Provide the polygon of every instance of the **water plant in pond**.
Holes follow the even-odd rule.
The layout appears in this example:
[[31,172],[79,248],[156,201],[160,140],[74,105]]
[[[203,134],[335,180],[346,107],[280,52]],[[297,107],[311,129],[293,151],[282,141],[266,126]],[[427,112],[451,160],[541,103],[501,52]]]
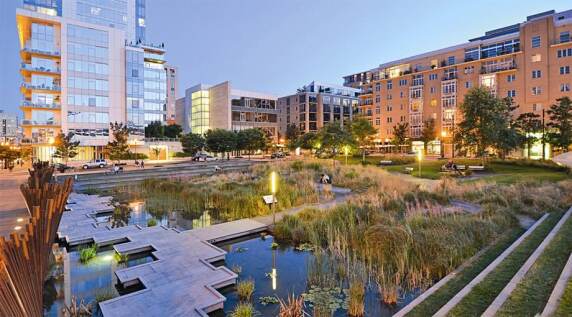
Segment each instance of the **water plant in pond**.
[[254,308],[252,304],[250,303],[239,303],[231,313],[230,316],[233,317],[249,317],[256,316],[256,313]]
[[118,252],[115,252],[115,260],[119,263],[126,263],[129,259],[129,255],[127,254],[122,254]]
[[255,284],[253,280],[250,279],[248,280],[239,281],[236,286],[238,296],[241,301],[250,301],[254,292],[255,288]]
[[239,265],[235,265],[237,264],[233,265],[232,264],[231,271],[238,275],[242,272],[242,267]]
[[313,309],[314,317],[331,316],[337,309],[347,309],[347,301],[346,296],[347,290],[343,290],[339,287],[324,287],[312,286],[307,293],[302,294],[305,301],[309,303],[309,307]]
[[152,227],[157,225],[157,220],[155,218],[151,218],[147,220],[147,225],[148,227]]
[[111,299],[116,297],[116,293],[113,289],[109,288],[107,289],[103,289],[96,292],[95,297],[95,302],[98,303]]
[[360,281],[353,281],[350,285],[348,292],[348,314],[351,316],[363,316],[365,313],[365,307],[364,303],[365,295],[365,285]]
[[277,249],[279,246],[279,244],[275,242],[274,241],[271,245],[272,250],[273,249]]
[[295,246],[295,250],[305,252],[311,252],[315,249],[313,245],[309,243],[303,243],[296,247]]
[[81,299],[79,303],[77,301],[76,297],[72,295],[70,306],[64,305],[63,310],[62,308],[64,316],[73,317],[88,317],[92,316],[92,309],[91,304],[86,304],[84,299]]
[[262,296],[264,297],[259,297],[258,302],[265,306],[272,304],[277,304],[279,303],[278,299],[274,296]]
[[278,317],[302,317],[308,315],[304,309],[304,299],[302,296],[296,297],[292,294],[292,295],[288,294],[288,300],[286,301],[279,299],[280,308]]
[[79,251],[81,264],[82,263],[86,263],[90,261],[89,260],[93,259],[97,254],[97,248],[95,244],[88,247],[81,248]]

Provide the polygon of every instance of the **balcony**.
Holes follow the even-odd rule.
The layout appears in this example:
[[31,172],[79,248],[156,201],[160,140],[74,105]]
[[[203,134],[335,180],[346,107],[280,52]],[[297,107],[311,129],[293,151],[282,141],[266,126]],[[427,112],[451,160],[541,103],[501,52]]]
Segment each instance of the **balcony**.
[[61,87],[57,85],[47,85],[43,84],[39,85],[35,85],[30,83],[21,83],[21,89],[25,91],[28,90],[38,90],[46,92],[50,92],[54,93],[61,92]]
[[61,70],[58,68],[53,68],[53,69],[42,67],[37,67],[30,64],[22,63],[21,66],[21,71],[24,72],[32,72],[48,74],[53,74],[57,75],[61,74]]
[[59,103],[45,104],[35,103],[25,100],[27,101],[23,101],[20,107],[21,108],[35,108],[44,109],[55,110],[59,110],[61,109],[61,105]]
[[59,58],[62,56],[61,55],[60,51],[56,51],[44,50],[32,48],[30,44],[26,44],[24,48],[20,52],[24,55],[38,55],[44,57],[48,57]]
[[37,127],[40,126],[51,127],[55,127],[60,126],[60,122],[58,121],[45,121],[27,120],[22,120],[21,126],[33,126]]
[[458,78],[457,74],[455,73],[456,74],[451,74],[445,75],[442,77],[442,81],[454,80]]
[[21,139],[20,143],[22,144],[29,145],[51,144],[53,144],[54,140],[54,138],[52,137],[33,137],[31,138],[25,138]]
[[509,61],[506,61],[483,65],[480,72],[482,74],[496,73],[496,72],[512,70],[517,68],[516,62],[513,60]]

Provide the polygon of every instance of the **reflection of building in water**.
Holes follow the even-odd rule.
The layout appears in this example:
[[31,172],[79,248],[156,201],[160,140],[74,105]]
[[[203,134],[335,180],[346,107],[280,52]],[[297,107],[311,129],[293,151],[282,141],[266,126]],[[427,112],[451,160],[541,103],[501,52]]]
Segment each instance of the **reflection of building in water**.
[[193,229],[200,228],[209,227],[211,224],[211,216],[208,210],[205,210],[201,216],[197,219],[194,219],[193,222]]
[[191,229],[202,228],[211,226],[212,222],[212,218],[210,212],[207,210],[204,211],[199,218],[191,219],[185,218],[183,215],[183,211],[177,210],[179,211],[175,211],[169,212],[169,216],[167,222],[167,226],[170,228],[178,228],[182,230],[187,230]]

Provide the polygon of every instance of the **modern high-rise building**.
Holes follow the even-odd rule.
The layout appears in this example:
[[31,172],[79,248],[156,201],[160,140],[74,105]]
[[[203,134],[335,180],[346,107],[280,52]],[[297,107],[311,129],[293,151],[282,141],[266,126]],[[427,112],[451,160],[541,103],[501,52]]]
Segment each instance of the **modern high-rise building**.
[[54,150],[52,144],[55,137],[60,131],[64,133],[73,132],[80,142],[79,155],[74,159],[85,160],[103,157],[103,148],[111,138],[109,128],[109,122],[123,122],[132,129],[134,137],[142,138],[145,125],[152,121],[167,122],[167,74],[164,45],[152,45],[145,42],[145,0],[24,0],[23,6],[16,11],[22,63],[21,70],[23,78],[21,89],[23,100],[21,106],[23,113],[22,124],[25,142],[34,145],[34,159],[49,160]]
[[276,106],[276,97],[263,93],[234,89],[229,81],[214,85],[208,85],[200,84],[185,90],[185,97],[177,100],[176,119],[178,124],[182,126],[185,133],[189,132],[203,134],[209,130],[217,128],[236,131],[252,128],[259,128],[263,130],[273,139],[277,142],[278,134],[278,121],[279,111]]
[[18,119],[19,118],[15,115],[7,113],[0,109],[0,142],[2,145],[11,144],[18,144],[20,137],[20,129]]
[[[572,77],[571,73],[572,61],[572,10],[562,12],[549,11],[529,16],[524,22],[486,32],[484,36],[472,39],[465,43],[382,64],[376,68],[344,77],[346,86],[361,89],[359,110],[367,116],[379,131],[377,146],[389,146],[393,127],[400,122],[408,122],[410,137],[414,139],[420,136],[424,123],[431,118],[435,119],[439,138],[450,138],[455,122],[459,122],[458,105],[463,102],[464,96],[472,87],[486,87],[499,97],[511,97],[519,107],[514,115],[526,112],[533,112],[540,115],[561,96],[571,96]],[[452,152],[450,147],[445,152]]]
[[299,89],[297,93],[293,95],[282,97],[278,99],[278,107],[280,110],[280,135],[285,135],[287,126],[293,124],[297,126],[301,133],[311,132],[315,132],[321,128],[325,124],[331,122],[338,121],[342,124],[352,119],[355,111],[357,111],[359,89],[329,84],[324,84],[313,81],[309,84]]
[[165,65],[166,76],[166,84],[167,88],[166,92],[167,96],[166,115],[166,119],[167,123],[171,124],[176,123],[175,117],[176,115],[176,103],[178,88],[178,82],[177,78],[178,78],[177,68],[173,66],[169,65]]

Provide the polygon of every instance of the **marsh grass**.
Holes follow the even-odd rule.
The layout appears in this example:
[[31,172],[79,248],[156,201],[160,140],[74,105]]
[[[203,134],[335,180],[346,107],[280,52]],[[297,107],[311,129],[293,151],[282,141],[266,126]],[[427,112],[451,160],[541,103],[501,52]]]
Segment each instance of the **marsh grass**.
[[236,286],[238,296],[241,301],[245,301],[246,302],[251,300],[252,298],[253,293],[254,295],[255,285],[254,280],[248,279],[250,280],[247,280],[239,281]]
[[231,313],[230,316],[233,317],[249,317],[256,316],[255,310],[252,304],[250,303],[239,303]]
[[84,264],[87,263],[97,255],[97,247],[94,243],[93,245],[86,247],[81,248],[79,251],[80,258],[80,262]]
[[300,317],[309,316],[304,310],[304,300],[302,296],[296,297],[292,294],[291,296],[289,293],[287,301],[281,300],[283,299],[278,299],[279,301],[280,308],[279,312],[278,317]]

